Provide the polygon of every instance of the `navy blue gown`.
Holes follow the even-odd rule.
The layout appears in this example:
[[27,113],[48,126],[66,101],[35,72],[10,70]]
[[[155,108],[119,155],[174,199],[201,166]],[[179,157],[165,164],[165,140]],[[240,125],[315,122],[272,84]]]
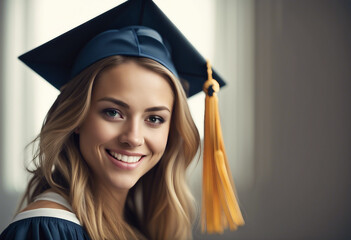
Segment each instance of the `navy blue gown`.
[[86,240],[90,239],[88,235],[85,231],[82,226],[67,220],[53,217],[33,217],[20,220],[12,223],[4,230],[0,236],[0,240],[65,240]]

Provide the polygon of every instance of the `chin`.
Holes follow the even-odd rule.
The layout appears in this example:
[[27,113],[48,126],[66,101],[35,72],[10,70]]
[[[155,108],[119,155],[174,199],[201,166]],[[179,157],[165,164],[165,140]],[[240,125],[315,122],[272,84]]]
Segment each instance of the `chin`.
[[140,178],[126,177],[121,178],[117,177],[118,178],[110,179],[112,180],[110,184],[111,184],[112,189],[110,190],[129,190],[133,187],[134,187],[137,182]]

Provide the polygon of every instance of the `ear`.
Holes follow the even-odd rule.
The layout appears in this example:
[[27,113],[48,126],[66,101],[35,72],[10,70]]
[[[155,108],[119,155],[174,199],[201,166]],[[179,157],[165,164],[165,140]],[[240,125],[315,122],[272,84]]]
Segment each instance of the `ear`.
[[79,134],[80,127],[76,127],[74,131],[74,133]]

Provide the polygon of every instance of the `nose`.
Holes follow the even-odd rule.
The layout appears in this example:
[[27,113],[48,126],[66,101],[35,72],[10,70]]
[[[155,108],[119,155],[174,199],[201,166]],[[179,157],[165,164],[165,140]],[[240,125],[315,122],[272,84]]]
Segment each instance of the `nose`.
[[131,148],[141,146],[144,144],[144,138],[143,136],[141,127],[137,120],[130,120],[132,121],[127,121],[125,125],[123,126],[123,130],[119,137],[119,142],[124,145],[126,145]]

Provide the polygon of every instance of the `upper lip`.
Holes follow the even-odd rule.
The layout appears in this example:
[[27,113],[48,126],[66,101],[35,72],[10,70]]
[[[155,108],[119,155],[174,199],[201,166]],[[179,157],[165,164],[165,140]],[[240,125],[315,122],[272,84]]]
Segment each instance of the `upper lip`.
[[117,153],[128,156],[138,156],[142,157],[140,156],[146,156],[143,154],[139,153],[135,153],[123,150],[119,150],[107,149],[108,151]]

